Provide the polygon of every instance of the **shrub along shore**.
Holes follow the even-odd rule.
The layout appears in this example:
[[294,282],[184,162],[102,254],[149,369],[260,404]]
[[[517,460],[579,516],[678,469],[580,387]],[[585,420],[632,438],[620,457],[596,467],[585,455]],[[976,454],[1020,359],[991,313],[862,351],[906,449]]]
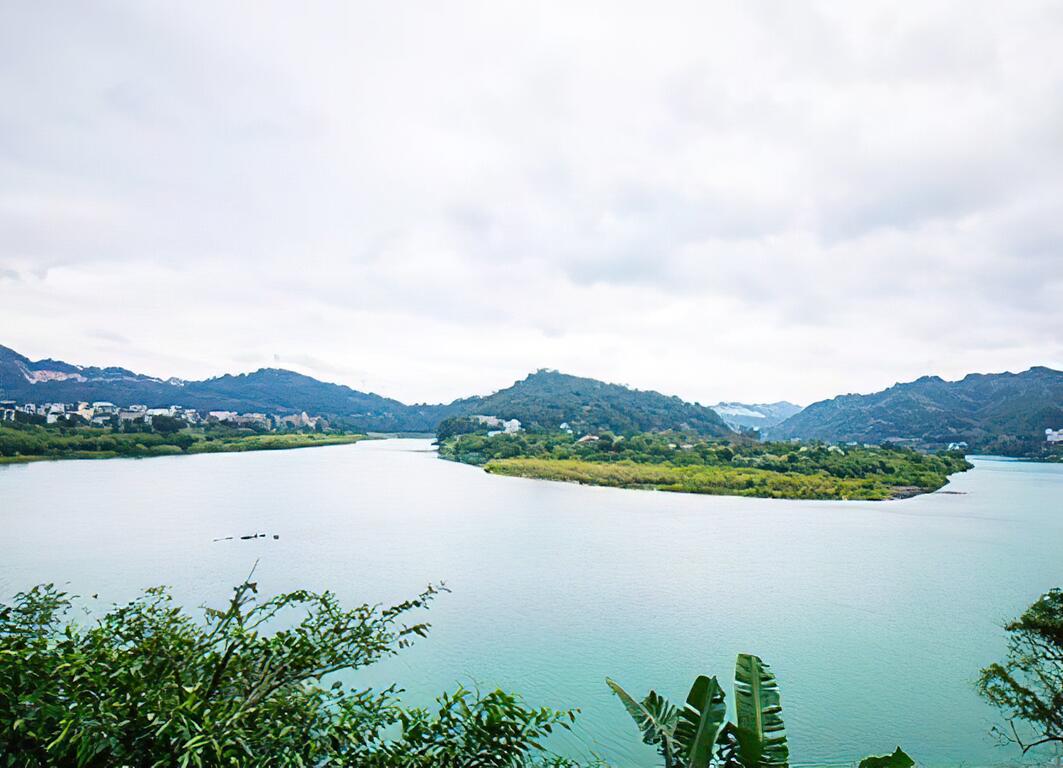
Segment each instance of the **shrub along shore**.
[[[255,581],[237,586],[228,605],[207,609],[201,620],[176,603],[165,588],[151,588],[127,605],[116,605],[93,621],[79,620],[75,598],[45,583],[0,604],[0,764],[17,768],[93,768],[97,766],[357,766],[361,768],[608,768],[603,757],[570,758],[549,752],[545,740],[555,730],[572,728],[579,710],[529,706],[519,695],[500,690],[481,692],[463,688],[439,694],[433,707],[407,707],[395,685],[379,689],[348,687],[337,673],[350,673],[387,659],[429,633],[424,611],[444,587],[430,586],[416,598],[388,607],[373,603],[345,607],[334,593],[303,590],[260,598]],[[611,679],[603,681],[635,722],[630,736],[656,749],[665,768],[789,768],[791,759],[779,683],[769,665],[756,655],[738,653],[730,698],[716,676],[697,675],[684,702],[673,703],[653,689],[640,699]],[[1051,589],[1008,626],[1008,658],[983,669],[977,689],[1003,716],[991,733],[1045,762],[1063,743],[1063,592]],[[899,746],[891,753],[862,759],[858,768],[914,768],[915,763]]]
[[47,460],[76,459],[141,458],[172,455],[288,449],[354,443],[367,437],[361,434],[294,432],[258,432],[248,429],[219,426],[183,429],[175,432],[136,431],[124,432],[109,428],[75,427],[52,427],[20,424],[12,426],[0,426],[0,464]]
[[644,434],[622,437],[605,434],[582,442],[565,433],[522,433],[493,435],[467,434],[447,438],[440,447],[441,457],[484,467],[487,473],[615,487],[723,495],[800,499],[879,500],[901,498],[938,490],[947,484],[949,475],[972,467],[960,453],[925,454],[909,449],[890,446],[838,446],[819,443],[763,443],[751,440],[700,440],[683,435]]

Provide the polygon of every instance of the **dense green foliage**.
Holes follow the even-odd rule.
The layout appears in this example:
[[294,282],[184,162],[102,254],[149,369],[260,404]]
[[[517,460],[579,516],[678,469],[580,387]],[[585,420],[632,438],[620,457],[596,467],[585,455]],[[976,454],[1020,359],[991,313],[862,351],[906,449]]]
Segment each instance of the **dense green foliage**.
[[[692,686],[683,706],[675,706],[653,689],[639,701],[613,680],[606,680],[636,724],[643,742],[658,749],[666,768],[784,768],[789,764],[789,748],[783,721],[779,687],[773,672],[759,657],[749,654],[739,654],[736,661],[734,681],[735,720],[728,722],[726,697],[716,677],[699,676]],[[863,758],[859,768],[911,768],[915,763],[899,747],[892,755]]]
[[216,426],[160,432],[149,430],[121,431],[110,428],[51,426],[5,423],[0,426],[0,463],[46,459],[81,459],[127,457],[146,457],[184,454],[285,449],[351,443],[364,438],[360,435],[296,433],[261,433],[250,429]]
[[597,441],[582,443],[566,433],[520,433],[513,435],[462,435],[446,441],[439,450],[442,457],[486,467],[492,473],[604,485],[701,493],[782,498],[832,499],[840,498],[877,500],[935,490],[946,484],[948,475],[971,467],[962,456],[954,451],[933,456],[897,447],[830,446],[825,444],[763,443],[750,440],[713,441],[668,434],[641,434],[623,438],[604,433]]
[[[70,619],[71,608],[84,602],[44,584],[0,604],[0,765],[21,768],[103,768],[107,766],[356,766],[368,768],[514,768],[534,765],[576,768],[577,763],[548,753],[541,741],[557,728],[569,728],[577,712],[528,707],[518,696],[497,690],[483,694],[463,689],[437,697],[435,708],[405,706],[395,685],[381,690],[345,686],[343,676],[396,653],[429,631],[421,616],[442,588],[431,586],[417,598],[389,607],[364,604],[346,609],[334,594],[300,590],[260,601],[254,581],[238,586],[228,604],[197,620],[173,602],[165,588],[153,588],[126,605],[94,610],[84,604],[84,624]],[[716,677],[698,676],[681,707],[652,690],[640,701],[611,679],[606,681],[635,722],[642,741],[657,748],[667,768],[788,768],[790,757],[778,682],[768,665],[752,654],[739,654],[735,664],[733,721],[727,718],[727,699]],[[1013,635],[1009,661],[984,669],[980,690],[1013,721],[1009,736],[1025,749],[1063,741],[1060,714],[1063,690],[1063,591],[1056,589],[1044,596],[1007,628]],[[859,768],[913,768],[913,760],[899,748],[893,754],[864,758]],[[1033,731],[1033,738],[1023,742],[1015,723]]]
[[557,727],[568,727],[575,713],[528,707],[518,698],[498,690],[483,695],[462,689],[439,697],[435,709],[403,707],[394,688],[372,691],[345,687],[335,674],[361,668],[393,654],[427,632],[427,623],[404,623],[410,615],[427,607],[438,590],[431,588],[414,600],[390,607],[363,605],[345,609],[332,593],[293,592],[258,602],[254,582],[238,586],[228,607],[206,610],[206,622],[197,621],[174,604],[164,589],[152,589],[130,604],[114,607],[95,622],[84,626],[66,620],[72,599],[50,586],[37,587],[0,607],[0,764],[19,768],[134,766],[329,766],[450,768],[569,764],[542,751],[538,741]]
[[869,395],[846,395],[813,404],[767,432],[769,437],[878,443],[893,438],[911,439],[922,447],[941,448],[952,442],[967,442],[970,452],[1048,459],[1063,459],[1063,446],[1053,449],[1045,441],[1045,428],[1063,429],[1063,372],[1036,366],[1019,374],[972,374],[959,381],[949,382],[935,376],[928,376]]
[[606,430],[623,434],[654,431],[679,430],[705,435],[727,436],[731,431],[717,414],[710,408],[651,391],[641,391],[592,379],[576,377],[549,370],[541,370],[488,397],[475,399],[464,406],[464,413],[478,413],[506,419],[518,419],[526,429],[541,430],[558,429],[564,422],[579,433]]
[[991,665],[983,670],[979,682],[979,690],[985,698],[1005,712],[1008,722],[1008,728],[998,728],[996,732],[1003,740],[1017,743],[1025,752],[1037,746],[1051,744],[1063,747],[1063,589],[1053,589],[1041,597],[1018,618],[1006,626],[1009,636],[1009,655],[1005,662]]

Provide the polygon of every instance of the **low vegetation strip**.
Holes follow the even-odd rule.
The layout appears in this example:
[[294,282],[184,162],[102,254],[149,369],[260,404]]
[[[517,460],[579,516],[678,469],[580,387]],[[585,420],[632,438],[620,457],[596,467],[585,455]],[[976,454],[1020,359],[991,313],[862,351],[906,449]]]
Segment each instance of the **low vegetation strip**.
[[364,435],[353,434],[285,433],[255,433],[251,430],[221,427],[185,429],[171,433],[144,431],[123,432],[107,428],[52,428],[34,425],[0,426],[0,464],[63,459],[102,459],[123,457],[138,458],[172,455],[288,449],[353,443],[365,439]]
[[[575,460],[518,459],[491,460],[485,467],[486,471],[495,474],[574,482],[583,484],[705,494],[796,499],[833,499],[882,500],[911,494],[910,487],[890,486],[877,479],[854,480],[833,477],[825,473],[810,474],[787,473],[745,468],[701,467],[672,467],[661,465],[639,465],[628,461],[606,464]],[[927,487],[917,492],[936,489]]]
[[934,491],[946,485],[950,474],[968,469],[971,465],[957,452],[933,455],[887,446],[832,446],[824,444],[762,443],[750,440],[685,442],[681,435],[596,436],[594,440],[579,441],[570,435],[524,433],[515,435],[462,435],[445,440],[439,452],[445,458],[482,466],[490,473],[606,486],[708,494],[798,499],[883,500]]

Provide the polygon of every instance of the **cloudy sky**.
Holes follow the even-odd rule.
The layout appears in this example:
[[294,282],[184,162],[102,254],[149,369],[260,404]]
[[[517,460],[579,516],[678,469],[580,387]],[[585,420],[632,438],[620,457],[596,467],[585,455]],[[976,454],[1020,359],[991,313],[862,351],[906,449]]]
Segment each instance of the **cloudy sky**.
[[550,367],[710,403],[722,399],[811,401],[843,392],[874,390],[930,372],[945,376],[1063,364],[1063,3],[879,2],[506,3],[23,2],[0,0],[0,342],[28,355],[194,378],[275,365],[412,401],[438,401],[504,387],[537,367]]

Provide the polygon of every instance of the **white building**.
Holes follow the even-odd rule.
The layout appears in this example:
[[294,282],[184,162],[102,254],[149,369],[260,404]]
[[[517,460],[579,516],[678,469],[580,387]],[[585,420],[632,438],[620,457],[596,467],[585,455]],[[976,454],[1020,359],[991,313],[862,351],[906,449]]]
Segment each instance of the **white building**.
[[1054,430],[1050,428],[1046,428],[1045,433],[1047,442],[1051,444],[1063,443],[1063,429]]

